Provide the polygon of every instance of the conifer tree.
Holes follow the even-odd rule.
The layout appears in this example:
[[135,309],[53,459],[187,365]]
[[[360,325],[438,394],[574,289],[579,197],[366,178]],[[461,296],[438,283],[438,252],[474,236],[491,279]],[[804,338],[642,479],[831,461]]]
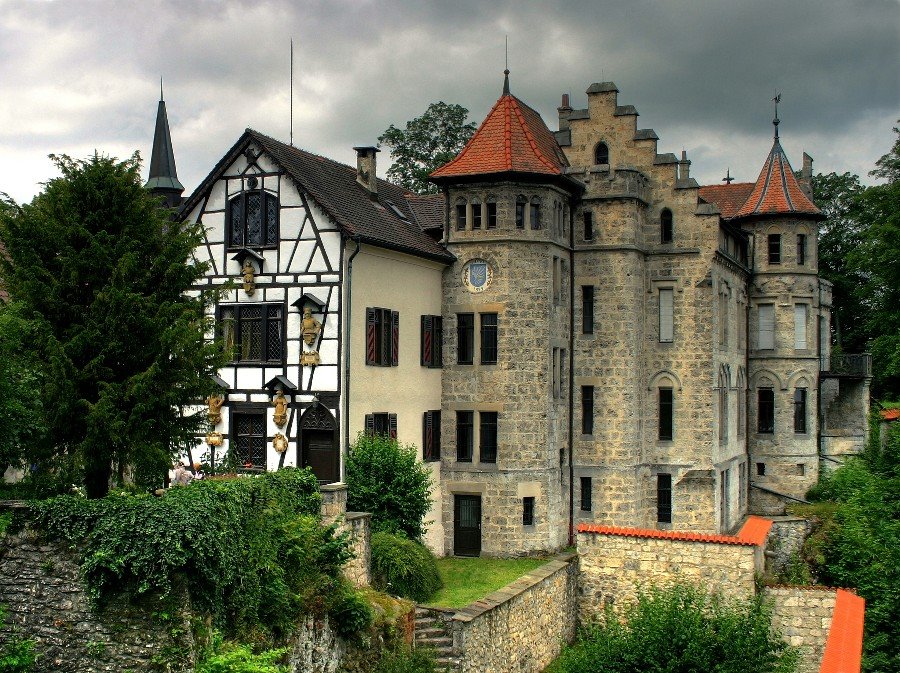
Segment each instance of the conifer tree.
[[204,311],[212,296],[187,292],[206,270],[192,259],[192,251],[203,239],[200,225],[178,222],[141,185],[139,154],[124,161],[95,154],[86,161],[51,155],[62,177],[50,180],[30,204],[19,206],[9,201],[0,214],[0,235],[8,254],[0,260],[0,273],[12,298],[24,307],[22,314],[31,324],[32,341],[26,346],[43,369],[40,386],[31,393],[41,397],[45,425],[44,440],[29,448],[29,462],[40,470],[62,473],[77,469],[91,498],[104,496],[114,475],[120,480],[130,472],[138,483],[158,483],[176,453],[202,431],[203,416],[184,413],[184,406],[201,401],[211,391],[211,376],[222,362],[221,348],[203,337],[210,327]]

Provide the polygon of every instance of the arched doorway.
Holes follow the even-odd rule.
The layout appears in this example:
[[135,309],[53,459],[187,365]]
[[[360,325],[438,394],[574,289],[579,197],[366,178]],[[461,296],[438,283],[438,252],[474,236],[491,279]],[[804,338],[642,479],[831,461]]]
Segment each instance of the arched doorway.
[[334,417],[323,405],[314,403],[302,414],[299,425],[299,443],[301,450],[301,467],[311,467],[319,482],[330,483],[339,481],[339,454],[337,429]]

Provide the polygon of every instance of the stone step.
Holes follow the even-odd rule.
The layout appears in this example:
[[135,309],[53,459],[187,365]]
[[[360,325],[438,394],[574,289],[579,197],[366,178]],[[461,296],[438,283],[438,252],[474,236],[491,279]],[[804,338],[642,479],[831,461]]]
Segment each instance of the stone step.
[[439,627],[419,628],[418,625],[414,632],[417,640],[436,637],[449,637],[445,629]]
[[449,652],[452,648],[452,639],[445,637],[431,637],[427,638],[417,638],[416,643],[423,646],[429,647],[435,650]]

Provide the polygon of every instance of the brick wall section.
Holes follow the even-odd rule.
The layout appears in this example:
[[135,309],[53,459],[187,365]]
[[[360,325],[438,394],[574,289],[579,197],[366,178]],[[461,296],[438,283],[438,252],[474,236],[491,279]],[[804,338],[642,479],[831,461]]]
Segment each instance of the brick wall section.
[[823,656],[835,606],[836,590],[831,588],[815,587],[766,587],[762,593],[772,601],[773,611],[772,619],[773,627],[780,632],[787,642],[800,650],[801,658],[797,673],[817,673]]
[[460,673],[538,673],[557,657],[564,642],[570,643],[575,637],[578,566],[574,554],[565,554],[524,576],[518,580],[457,612],[452,619],[454,647],[461,657]]
[[654,584],[664,586],[679,582],[701,585],[704,589],[737,598],[748,598],[755,594],[755,576],[763,570],[763,552],[771,521],[758,517],[750,517],[737,537],[639,529],[629,529],[584,525],[578,526],[577,543],[580,561],[579,616],[584,623],[602,612],[606,603],[618,607],[635,601],[640,587]]

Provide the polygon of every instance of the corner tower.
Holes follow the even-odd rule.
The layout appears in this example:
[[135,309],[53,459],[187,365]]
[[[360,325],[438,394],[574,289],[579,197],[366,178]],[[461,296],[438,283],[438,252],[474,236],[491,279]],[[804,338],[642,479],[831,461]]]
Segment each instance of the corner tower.
[[152,194],[163,198],[165,205],[171,208],[177,207],[181,204],[184,188],[178,179],[174,157],[174,153],[161,82],[160,97],[158,108],[149,171],[149,178],[145,186]]
[[500,555],[558,548],[566,544],[569,515],[569,429],[571,333],[571,212],[583,186],[566,174],[567,159],[539,114],[510,93],[507,70],[502,94],[460,155],[431,174],[431,180],[443,188],[448,212],[444,242],[457,259],[443,274],[444,369],[442,387],[442,486],[446,552],[466,555]]

